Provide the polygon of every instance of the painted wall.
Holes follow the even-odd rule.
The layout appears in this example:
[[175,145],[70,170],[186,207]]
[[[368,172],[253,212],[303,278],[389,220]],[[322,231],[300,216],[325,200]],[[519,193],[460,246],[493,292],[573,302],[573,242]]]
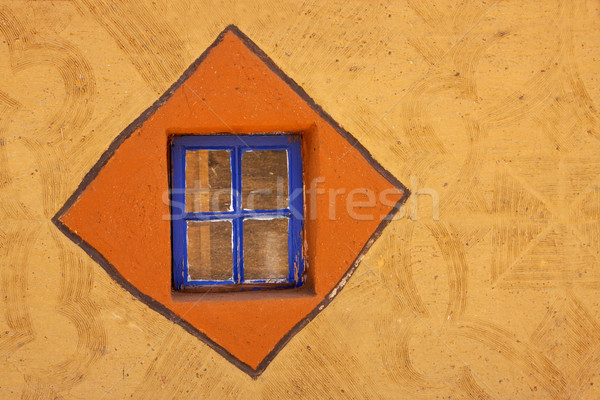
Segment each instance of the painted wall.
[[[600,155],[600,81],[600,3],[592,1],[391,2],[222,2],[189,4],[185,1],[124,2],[98,1],[0,1],[0,389],[0,399],[303,398],[540,398],[600,398]],[[387,227],[340,295],[287,345],[255,381],[190,334],[133,298],[51,223],[51,219],[117,134],[160,96],[229,24],[236,24],[339,123],[361,141],[379,162],[414,192],[404,213]]]

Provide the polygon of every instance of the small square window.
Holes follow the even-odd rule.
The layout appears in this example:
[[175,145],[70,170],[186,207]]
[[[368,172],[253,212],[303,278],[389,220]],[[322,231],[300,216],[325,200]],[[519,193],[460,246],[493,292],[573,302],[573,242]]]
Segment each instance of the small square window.
[[270,134],[266,135],[196,135],[174,136],[171,147],[171,200],[173,267],[173,284],[175,290],[236,290],[298,287],[302,285],[304,269],[302,253],[303,213],[303,193],[301,148],[299,136],[288,134]]

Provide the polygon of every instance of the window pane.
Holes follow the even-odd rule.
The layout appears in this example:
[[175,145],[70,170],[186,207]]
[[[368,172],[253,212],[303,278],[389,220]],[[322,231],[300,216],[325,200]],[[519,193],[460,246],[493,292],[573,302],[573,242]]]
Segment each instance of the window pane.
[[232,240],[232,222],[228,220],[224,221],[187,221],[188,233],[188,271],[190,280],[231,280],[233,273]]
[[244,280],[250,280],[279,279],[287,279],[289,270],[288,253],[288,218],[277,218],[269,220],[249,219],[244,220],[243,225],[244,272]]
[[248,209],[280,209],[288,207],[288,180],[287,153],[285,150],[277,151],[252,151],[244,152],[242,158],[242,182],[243,208]]
[[225,211],[229,210],[231,203],[231,177],[230,154],[228,150],[190,150],[186,152],[186,168],[185,172],[186,184],[186,212],[193,212],[220,211]]

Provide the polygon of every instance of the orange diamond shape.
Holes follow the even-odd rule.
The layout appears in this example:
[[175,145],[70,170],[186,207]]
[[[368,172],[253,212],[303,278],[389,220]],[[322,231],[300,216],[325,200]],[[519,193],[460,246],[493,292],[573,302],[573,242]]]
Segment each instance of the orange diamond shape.
[[[406,188],[371,157],[367,150],[318,106],[295,82],[288,77],[248,38],[234,26],[228,26],[205,52],[164,95],[121,133],[86,176],[79,187],[53,219],[58,228],[80,246],[120,284],[140,300],[198,337],[252,377],[257,377],[286,343],[332,301],[347,282],[365,253],[409,194]],[[202,135],[220,133],[247,134],[282,131],[302,134],[305,192],[315,182],[313,201],[306,201],[305,250],[308,278],[302,288],[273,291],[233,293],[179,293],[172,290],[171,224],[168,218],[169,160],[170,137],[177,134]],[[369,191],[378,199],[365,215],[347,208],[345,200],[356,191]],[[328,196],[331,190],[338,190],[337,196]]]

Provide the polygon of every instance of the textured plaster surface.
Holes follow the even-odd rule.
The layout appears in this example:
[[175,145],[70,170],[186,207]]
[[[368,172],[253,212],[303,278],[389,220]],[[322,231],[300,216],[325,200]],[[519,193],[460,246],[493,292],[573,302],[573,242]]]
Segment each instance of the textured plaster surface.
[[[0,398],[123,399],[215,398],[246,399],[316,398],[595,399],[600,398],[600,206],[600,83],[600,7],[597,1],[514,1],[298,2],[76,1],[1,1],[0,9]],[[256,381],[195,337],[133,297],[55,227],[50,220],[116,136],[171,85],[229,23],[237,25],[386,168],[413,191],[405,216],[392,222],[364,258],[350,282],[333,302],[290,341]],[[431,202],[432,192],[439,196],[439,219]]]

